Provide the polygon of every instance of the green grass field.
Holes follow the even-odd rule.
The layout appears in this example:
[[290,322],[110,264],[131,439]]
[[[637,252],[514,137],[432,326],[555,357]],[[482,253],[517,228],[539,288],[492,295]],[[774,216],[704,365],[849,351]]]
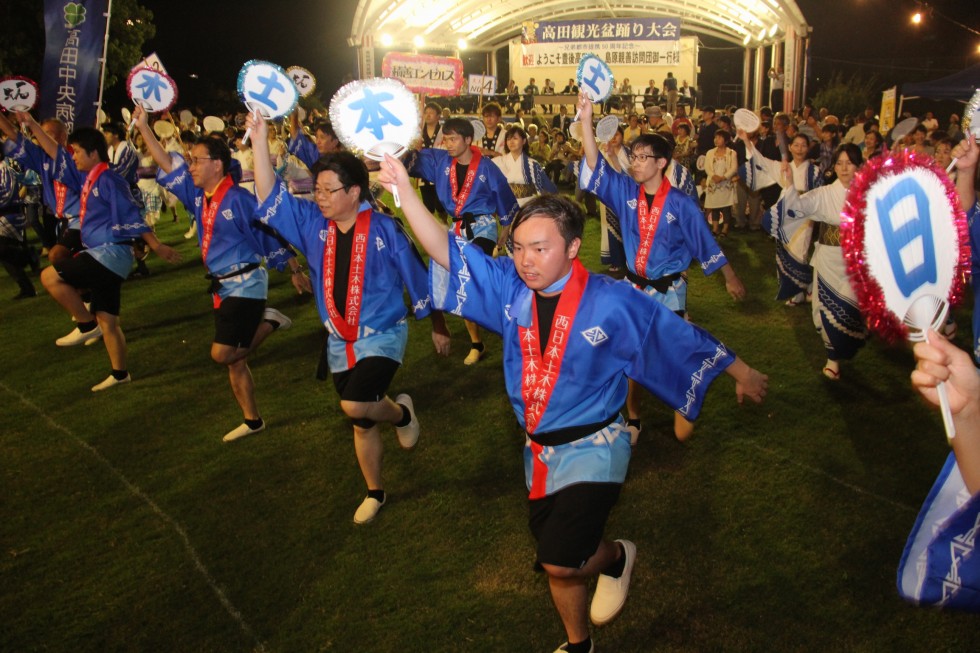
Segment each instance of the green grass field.
[[[242,420],[223,369],[208,359],[213,320],[197,248],[181,237],[185,222],[160,224],[160,238],[179,247],[185,261],[174,267],[151,257],[152,276],[123,285],[123,322],[134,383],[94,395],[89,388],[109,373],[103,346],[60,349],[53,342],[73,325],[48,296],[12,303],[16,288],[7,276],[0,277],[0,399],[3,416],[0,443],[0,651],[269,651],[549,653],[565,639],[542,576],[533,572],[521,457],[523,441],[503,390],[499,340],[488,338],[489,358],[471,369],[462,365],[468,343],[461,321],[452,319],[454,353],[448,361],[434,356],[426,321],[413,325],[406,361],[391,390],[412,393],[423,429],[419,446],[409,453],[399,449],[392,430],[385,434],[388,503],[374,524],[356,527],[351,518],[364,493],[347,424],[331,384],[313,380],[323,330],[311,300],[296,298],[286,276],[273,272],[269,301],[296,321],[292,330],[272,335],[251,361],[267,431],[227,446],[219,438]],[[921,403],[910,389],[911,353],[873,340],[833,385],[819,374],[824,355],[806,306],[790,309],[775,302],[773,247],[761,234],[735,234],[722,243],[751,296],[737,306],[725,295],[722,279],[691,271],[691,316],[771,378],[766,404],[737,406],[733,381],[724,375],[712,388],[693,439],[683,446],[672,439],[672,413],[647,396],[643,433],[607,534],[636,541],[639,556],[629,601],[619,620],[595,633],[602,653],[664,651],[980,651],[977,617],[910,607],[895,594],[895,571],[908,531],[948,451],[938,413]],[[584,261],[598,270],[598,222],[589,221]],[[961,347],[969,343],[968,307],[959,313]]]

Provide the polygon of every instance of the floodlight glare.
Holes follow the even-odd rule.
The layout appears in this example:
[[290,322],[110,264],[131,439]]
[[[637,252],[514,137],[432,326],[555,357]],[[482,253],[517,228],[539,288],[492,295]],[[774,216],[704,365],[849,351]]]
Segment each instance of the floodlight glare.
[[420,35],[416,35],[413,39],[413,45],[417,48],[422,48],[424,45],[424,40],[422,36]]
[[385,47],[390,47],[393,43],[393,37],[389,34],[382,34],[380,38],[381,45]]

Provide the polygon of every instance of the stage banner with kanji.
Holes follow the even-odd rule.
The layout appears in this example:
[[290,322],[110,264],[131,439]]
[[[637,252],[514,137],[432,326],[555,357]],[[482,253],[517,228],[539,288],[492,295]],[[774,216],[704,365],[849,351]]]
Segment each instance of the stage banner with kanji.
[[107,25],[107,0],[77,0],[69,3],[64,0],[44,0],[44,16],[46,35],[46,46],[42,72],[39,117],[43,119],[55,117],[63,121],[70,132],[77,126],[95,126],[101,73],[101,61]]
[[604,18],[564,21],[528,21],[522,26],[521,48],[521,66],[527,68],[577,65],[583,54],[594,53],[611,65],[625,66],[677,66],[680,62],[680,43],[681,21],[676,18],[649,17],[645,18]]
[[456,96],[464,82],[462,60],[455,58],[429,55],[393,52],[389,52],[382,60],[382,75],[387,78],[394,78],[400,80],[413,92],[439,96]]

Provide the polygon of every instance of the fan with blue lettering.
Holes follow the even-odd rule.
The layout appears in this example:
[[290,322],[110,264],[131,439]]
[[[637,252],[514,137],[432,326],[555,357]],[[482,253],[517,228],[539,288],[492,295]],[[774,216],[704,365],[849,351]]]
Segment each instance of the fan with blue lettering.
[[[385,154],[401,157],[420,136],[420,117],[418,103],[413,94],[404,84],[395,79],[374,78],[351,82],[340,88],[330,102],[329,112],[332,124],[340,140],[351,150],[375,161],[383,161]],[[396,206],[400,206],[400,200],[393,187],[393,196]]]
[[[295,108],[299,99],[299,92],[291,77],[279,66],[270,62],[258,60],[250,60],[244,64],[239,73],[237,87],[240,99],[248,108],[250,112],[259,113],[267,120],[281,118],[291,113]],[[242,142],[247,141],[249,134],[247,130]]]
[[[615,89],[615,81],[613,73],[609,65],[599,57],[591,53],[583,56],[580,60],[576,75],[576,81],[581,93],[585,94],[593,103],[600,103],[606,101],[612,94]],[[573,122],[578,121],[580,113],[576,112]]]
[[[964,291],[970,256],[966,218],[955,188],[945,173],[930,157],[905,151],[897,155],[871,158],[856,175],[849,189],[841,220],[841,244],[850,280],[871,329],[888,341],[906,338],[913,341],[925,341],[929,329],[940,331],[950,307],[957,305]],[[954,436],[947,400],[942,409],[948,437]],[[946,392],[940,387],[941,398]]]

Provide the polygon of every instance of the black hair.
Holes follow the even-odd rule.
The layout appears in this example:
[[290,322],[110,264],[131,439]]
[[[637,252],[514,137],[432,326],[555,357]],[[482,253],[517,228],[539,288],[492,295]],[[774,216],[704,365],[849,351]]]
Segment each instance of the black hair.
[[493,114],[495,113],[498,117],[502,116],[502,111],[500,105],[495,102],[490,102],[484,106],[481,115]]
[[102,133],[110,133],[116,136],[121,141],[126,140],[126,129],[121,123],[111,122],[106,122],[101,125]]
[[717,129],[714,135],[715,137],[722,136],[725,142],[726,146],[731,143],[732,138],[731,137],[731,133],[726,129]]
[[677,129],[680,130],[682,129],[686,131],[688,136],[690,136],[691,132],[690,126],[686,123],[681,122],[677,125]]
[[222,165],[222,171],[225,175],[229,172],[231,164],[231,153],[228,145],[224,138],[217,136],[209,135],[198,139],[194,146],[200,145],[205,148],[212,159],[220,161]]
[[633,140],[630,152],[635,152],[638,147],[642,147],[649,148],[655,157],[660,158],[671,159],[674,147],[671,141],[660,134],[641,134]]
[[314,132],[320,131],[329,136],[335,139],[337,139],[336,133],[332,125],[329,121],[324,121],[317,122]]
[[515,125],[508,128],[505,133],[505,140],[509,140],[512,136],[516,134],[520,136],[524,142],[523,145],[523,152],[526,154],[529,148],[528,140],[528,136],[525,130],[521,126]]
[[91,127],[78,127],[68,136],[68,143],[72,145],[76,145],[88,153],[96,152],[101,162],[108,162],[108,147],[103,133],[96,129]]
[[315,184],[321,173],[329,171],[334,172],[343,186],[347,188],[358,186],[360,190],[359,195],[360,201],[368,201],[371,196],[369,174],[364,163],[352,153],[347,151],[341,151],[325,155],[315,162],[311,169],[312,176]]
[[512,223],[511,234],[515,233],[517,229],[521,224],[529,219],[537,217],[545,217],[553,219],[565,243],[566,250],[575,238],[582,240],[584,231],[585,218],[578,204],[563,196],[556,194],[543,194],[532,199],[519,210]]
[[468,119],[456,117],[445,121],[443,128],[443,134],[456,134],[464,139],[469,138],[471,141],[474,137],[474,128],[472,123]]
[[442,107],[434,102],[429,102],[425,104],[424,109],[430,109],[434,110],[438,114],[442,114]]

